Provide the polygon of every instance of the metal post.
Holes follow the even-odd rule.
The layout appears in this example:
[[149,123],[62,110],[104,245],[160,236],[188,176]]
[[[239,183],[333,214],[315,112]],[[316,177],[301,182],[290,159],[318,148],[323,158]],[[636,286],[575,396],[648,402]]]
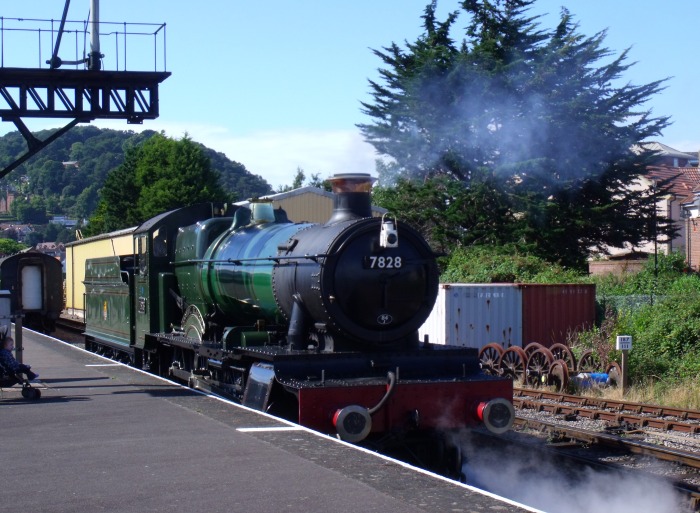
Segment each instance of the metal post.
[[23,355],[22,332],[22,322],[23,314],[20,310],[15,316],[15,334],[14,338],[15,344],[15,358],[19,363],[23,363]]
[[91,0],[90,5],[90,18],[89,22],[90,32],[90,52],[88,60],[88,69],[94,71],[99,71],[101,68],[101,60],[99,33],[99,26],[100,22],[99,15],[99,0]]
[[621,369],[622,377],[621,375],[623,397],[626,392],[628,388],[628,350],[622,350],[621,365]]

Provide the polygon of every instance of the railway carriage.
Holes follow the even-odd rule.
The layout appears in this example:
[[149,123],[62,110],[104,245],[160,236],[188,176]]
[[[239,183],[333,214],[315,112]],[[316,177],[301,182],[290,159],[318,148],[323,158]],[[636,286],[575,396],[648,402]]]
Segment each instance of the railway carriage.
[[50,333],[54,331],[56,323],[64,307],[63,269],[60,261],[54,257],[35,250],[28,250],[0,259],[0,288],[11,291],[11,312],[13,316],[19,315],[23,317],[23,325],[40,332]]

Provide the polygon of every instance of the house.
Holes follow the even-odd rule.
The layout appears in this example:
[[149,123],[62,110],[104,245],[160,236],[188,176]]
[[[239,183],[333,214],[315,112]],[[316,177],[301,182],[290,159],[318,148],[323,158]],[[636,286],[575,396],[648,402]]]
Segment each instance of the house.
[[6,188],[0,192],[0,213],[9,213],[11,208],[12,203],[15,198],[15,192]]
[[62,243],[48,242],[43,242],[36,245],[35,249],[40,252],[56,258],[60,260],[63,252],[65,251],[65,247]]
[[[266,196],[259,199],[271,201],[274,209],[283,208],[287,214],[288,219],[297,222],[325,223],[329,220],[332,214],[334,197],[332,193],[310,185],[290,191]],[[375,216],[382,216],[388,210],[376,206],[372,206],[372,214]],[[235,204],[241,206],[248,206],[250,201],[242,201]]]
[[[643,144],[643,149],[657,152],[657,159],[654,164],[648,168],[648,174],[640,177],[636,182],[630,185],[631,189],[648,190],[657,196],[656,209],[659,217],[666,217],[674,221],[679,233],[672,239],[659,238],[637,247],[608,248],[609,256],[589,260],[589,274],[596,274],[633,272],[640,270],[649,256],[660,253],[667,254],[673,251],[683,251],[692,269],[700,270],[700,169],[698,165],[698,153],[679,151],[657,142]],[[661,183],[666,184],[664,193],[655,194],[656,189]]]

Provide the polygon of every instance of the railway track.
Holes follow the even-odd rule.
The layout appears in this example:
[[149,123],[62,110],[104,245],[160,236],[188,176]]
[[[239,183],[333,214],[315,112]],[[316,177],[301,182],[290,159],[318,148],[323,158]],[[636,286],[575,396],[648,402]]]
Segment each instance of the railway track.
[[700,433],[700,411],[621,401],[595,398],[558,393],[553,393],[536,390],[516,389],[514,393],[514,406],[519,409],[533,409],[539,411],[546,411],[555,415],[572,415],[594,420],[600,420],[637,429],[649,428],[695,434]]
[[599,399],[527,389],[516,389],[514,400],[517,413],[514,429],[522,433],[528,433],[547,438],[549,448],[592,465],[607,466],[654,475],[669,482],[688,499],[689,511],[700,511],[700,412],[696,411],[621,401]]

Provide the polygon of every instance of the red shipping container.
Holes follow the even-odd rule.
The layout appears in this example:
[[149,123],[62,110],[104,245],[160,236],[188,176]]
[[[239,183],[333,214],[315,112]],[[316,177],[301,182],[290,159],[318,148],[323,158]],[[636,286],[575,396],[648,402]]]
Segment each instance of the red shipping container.
[[519,284],[522,291],[522,301],[523,347],[532,342],[537,342],[549,348],[556,343],[568,344],[569,335],[573,332],[591,328],[595,322],[596,309],[595,304],[595,284]]

